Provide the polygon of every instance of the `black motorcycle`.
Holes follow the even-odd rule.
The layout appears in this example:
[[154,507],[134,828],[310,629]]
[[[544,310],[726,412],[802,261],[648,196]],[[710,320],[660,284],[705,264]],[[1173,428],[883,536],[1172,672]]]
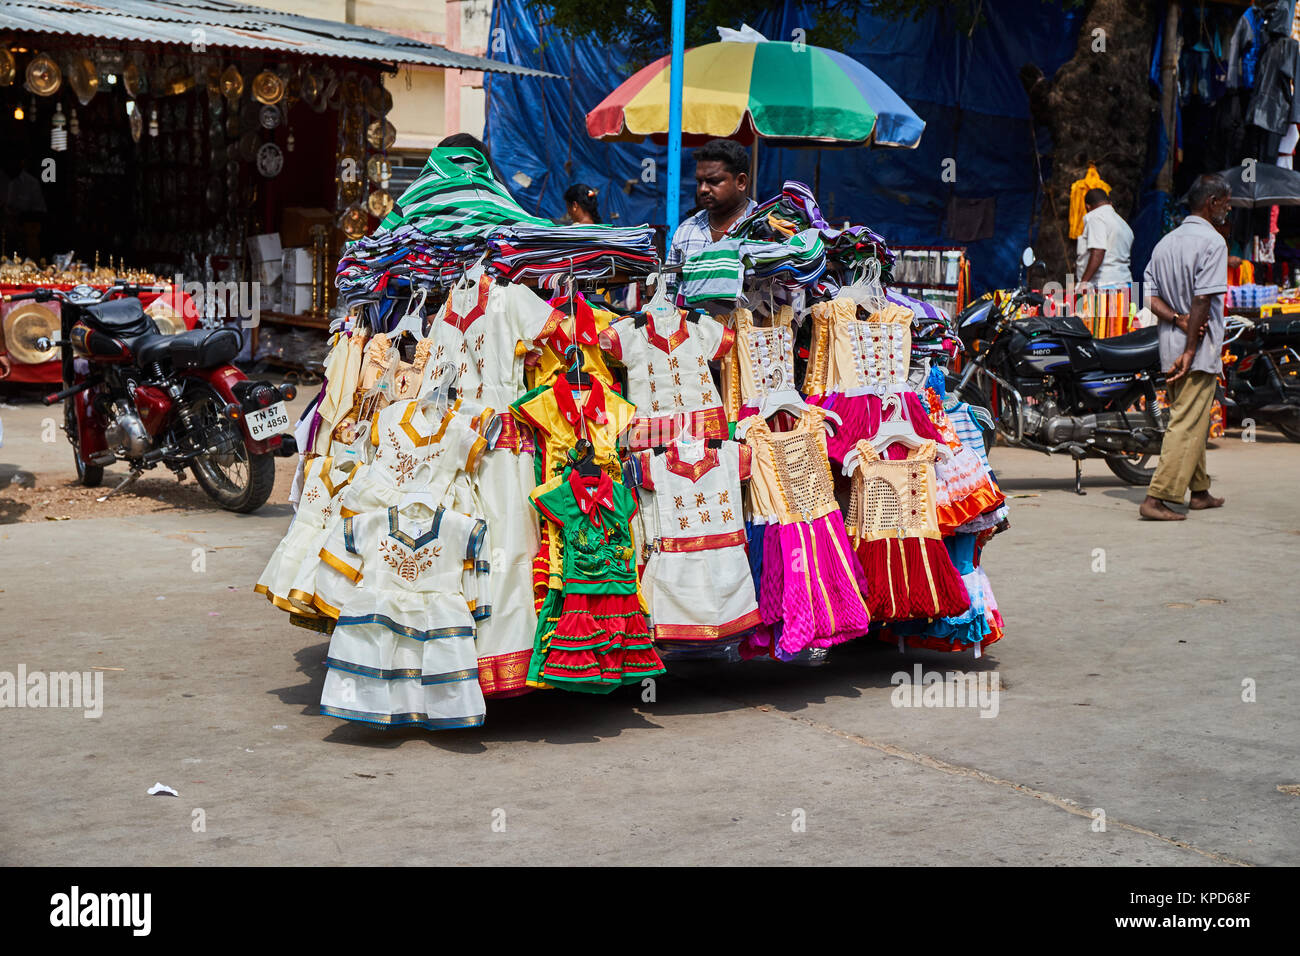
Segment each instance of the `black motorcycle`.
[[1238,316],[1229,316],[1226,321],[1225,354],[1222,400],[1228,425],[1243,425],[1249,420],[1275,425],[1290,441],[1300,442],[1300,352],[1300,319],[1268,320],[1253,322]]
[[[1163,385],[1155,326],[1116,337],[1097,340],[1077,317],[1019,317],[1023,306],[1043,306],[1043,294],[1022,288],[995,302],[991,298],[974,304],[958,315],[958,330],[965,352],[965,365],[953,391],[960,400],[988,409],[996,426],[984,435],[990,449],[995,431],[1008,444],[1054,454],[1068,454],[1075,460],[1075,492],[1083,495],[1081,461],[1087,458],[1102,458],[1114,474],[1132,485],[1149,485],[1169,418],[1156,393]],[[1032,250],[1025,250],[1027,263],[1033,263]]]

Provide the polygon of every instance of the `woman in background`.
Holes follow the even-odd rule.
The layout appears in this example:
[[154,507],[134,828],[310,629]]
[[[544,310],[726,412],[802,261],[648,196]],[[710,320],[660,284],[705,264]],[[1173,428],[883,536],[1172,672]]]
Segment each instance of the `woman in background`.
[[573,224],[597,224],[601,222],[596,203],[597,190],[584,184],[578,183],[567,188],[564,197],[568,215]]

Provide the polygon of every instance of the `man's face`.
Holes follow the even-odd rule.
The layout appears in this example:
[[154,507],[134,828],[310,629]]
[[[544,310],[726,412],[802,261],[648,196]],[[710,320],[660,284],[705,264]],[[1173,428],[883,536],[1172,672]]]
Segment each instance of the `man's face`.
[[695,176],[697,185],[696,198],[700,207],[707,210],[718,209],[726,209],[738,203],[743,195],[748,176],[742,173],[737,176],[728,171],[720,161],[712,160],[697,162]]
[[1207,207],[1207,217],[1211,223],[1217,226],[1223,226],[1227,221],[1231,210],[1230,195],[1225,194],[1210,200]]

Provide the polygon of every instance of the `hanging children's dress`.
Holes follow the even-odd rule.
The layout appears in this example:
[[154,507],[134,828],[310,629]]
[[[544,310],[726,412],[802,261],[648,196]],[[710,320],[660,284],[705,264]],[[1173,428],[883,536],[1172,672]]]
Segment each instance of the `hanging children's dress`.
[[353,412],[356,390],[362,368],[368,336],[363,329],[354,329],[350,334],[341,332],[337,335],[324,364],[324,379],[307,443],[303,447],[305,454],[330,455],[335,431],[344,418]]
[[739,423],[737,432],[752,449],[753,461],[749,488],[751,517],[755,523],[766,523],[760,581],[759,608],[763,624],[743,648],[758,654],[771,647],[777,657],[787,658],[809,647],[827,647],[866,633],[870,623],[863,592],[861,574],[846,535],[843,517],[835,499],[825,440],[827,411],[808,405],[789,432],[773,432],[764,419],[754,416]]
[[600,335],[603,349],[626,366],[628,375],[627,397],[637,408],[628,437],[629,447],[634,451],[665,445],[674,440],[683,428],[695,438],[727,439],[728,421],[708,363],[719,359],[730,351],[736,333],[706,314],[678,312],[676,327],[665,336],[656,326],[654,318],[646,312],[618,322]]
[[[453,500],[456,476],[463,470],[471,473],[480,465],[492,436],[485,437],[474,427],[483,423],[480,415],[471,413],[474,406],[458,400],[445,408],[421,407],[419,400],[407,400],[386,407],[371,425],[372,457],[369,462],[358,466],[342,495],[339,510],[333,521],[380,512],[400,503],[403,495],[421,491],[439,505]],[[336,581],[329,587],[321,587],[331,575],[329,567],[323,564],[317,571],[317,587],[313,602],[319,612],[337,619],[341,606],[324,595],[340,593]]]
[[509,696],[524,692],[537,621],[532,594],[532,566],[540,542],[537,516],[527,500],[535,485],[534,449],[530,432],[519,428],[509,406],[523,394],[525,382],[524,354],[561,314],[524,286],[495,284],[485,275],[476,285],[450,293],[430,332],[436,341],[435,358],[454,362],[458,367],[457,390],[483,404],[496,421],[500,434],[469,482],[469,501],[462,503],[487,520],[489,533],[484,555],[490,556],[492,594],[483,596],[493,609],[491,617],[480,626],[477,638],[481,684],[489,696]]
[[796,387],[794,364],[794,337],[792,327],[793,309],[788,305],[778,309],[771,326],[755,325],[751,311],[743,308],[735,310],[728,318],[734,323],[735,345],[723,362],[722,375],[723,399],[729,420],[738,421],[755,414],[765,403],[771,405],[787,400],[793,403],[802,401]]
[[827,331],[824,346],[810,365],[822,368],[825,380],[808,400],[836,412],[843,423],[828,441],[828,452],[833,461],[842,462],[857,442],[875,435],[881,421],[883,394],[900,392],[918,437],[939,441],[941,437],[927,417],[920,399],[908,386],[911,310],[891,303],[865,320],[858,318],[858,304],[846,295],[814,308],[814,343],[819,322]]
[[479,562],[486,533],[486,522],[439,507],[434,511],[418,503],[345,519],[321,552],[321,558],[355,587],[325,597],[342,605],[330,642],[320,713],[324,715],[383,726],[417,725],[431,730],[481,726],[486,704],[478,681],[474,618],[463,591],[464,564]]
[[742,634],[761,623],[747,557],[740,482],[750,479],[750,447],[730,440],[712,448],[711,443],[701,440],[692,443],[672,442],[663,453],[640,452],[641,487],[647,490],[645,509],[653,536],[651,554],[642,577],[643,592],[651,611],[656,645],[661,649],[694,649],[738,643]]
[[936,460],[936,513],[939,530],[945,537],[976,517],[1000,506],[1005,499],[993,480],[986,464],[961,441],[943,408],[943,401],[933,389],[927,389],[925,397],[930,420],[952,454]]
[[884,460],[870,442],[862,440],[846,458],[844,468],[853,478],[848,524],[867,583],[867,604],[874,622],[961,615],[971,603],[941,539],[936,517],[934,464],[937,444],[926,439],[903,459]]
[[562,296],[551,301],[552,315],[533,342],[533,350],[525,357],[527,382],[529,390],[550,384],[571,368],[570,349],[576,347],[583,356],[582,373],[599,379],[606,385],[613,384],[614,378],[605,361],[599,337],[617,317],[614,313],[592,307],[582,295]]
[[342,492],[354,472],[339,468],[332,456],[318,456],[307,462],[299,507],[287,532],[276,548],[253,590],[264,595],[277,607],[293,613],[315,615],[317,611],[313,603],[315,570],[319,562],[318,556],[327,527],[339,508]]
[[365,355],[354,396],[353,407],[343,417],[332,433],[332,439],[345,445],[351,445],[360,433],[391,403],[417,397],[420,393],[427,366],[434,349],[434,341],[428,338],[416,339],[412,361],[407,363],[401,359],[399,345],[403,336],[392,337],[382,332],[371,337],[365,345]]
[[576,469],[569,469],[554,488],[533,497],[535,508],[559,528],[563,539],[563,607],[539,671],[542,681],[571,690],[605,693],[621,685],[664,673],[637,595],[635,560],[630,523],[638,505],[632,492],[605,473],[582,478]]
[[562,374],[552,385],[527,394],[512,406],[517,417],[534,430],[538,438],[541,467],[540,483],[561,473],[566,466],[566,455],[579,437],[589,437],[595,448],[594,462],[616,478],[620,476],[619,440],[634,419],[636,407],[598,379],[583,375],[581,383],[571,383]]
[[[397,402],[385,408],[370,425],[371,461],[360,466],[343,496],[344,516],[385,510],[395,503],[395,498],[409,491],[426,491],[439,503],[446,496],[459,470],[474,472],[480,465],[491,441],[496,438],[495,418],[485,421],[481,414],[470,412],[475,407],[460,400],[441,410],[413,399]],[[428,470],[416,471],[427,462]]]
[[1002,620],[987,576],[978,563],[979,551],[976,533],[958,533],[943,539],[954,567],[960,575],[970,601],[970,609],[958,615],[927,620],[913,620],[894,623],[888,629],[890,633],[881,633],[881,640],[891,643],[900,638],[906,646],[950,652],[972,650],[980,657],[984,648],[1002,638]]

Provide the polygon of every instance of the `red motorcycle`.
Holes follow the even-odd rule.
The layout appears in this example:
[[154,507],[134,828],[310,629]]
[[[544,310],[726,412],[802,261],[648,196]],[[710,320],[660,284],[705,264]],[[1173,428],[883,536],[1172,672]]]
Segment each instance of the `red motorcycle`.
[[201,487],[222,509],[250,513],[266,502],[274,484],[274,457],[297,453],[292,434],[280,434],[291,426],[285,402],[293,399],[296,389],[248,379],[231,363],[242,345],[242,336],[235,328],[196,329],[172,335],[161,334],[139,300],[140,286],[118,281],[105,291],[82,285],[68,291],[44,289],[4,297],[5,301],[61,302],[61,327],[59,340],[40,339],[37,348],[60,347],[63,389],[42,399],[45,406],[65,402],[65,430],[73,446],[78,477],[84,486],[99,486],[106,466],[121,460],[129,465],[129,474],[109,495],[115,494],[161,462],[181,479],[190,468]]

